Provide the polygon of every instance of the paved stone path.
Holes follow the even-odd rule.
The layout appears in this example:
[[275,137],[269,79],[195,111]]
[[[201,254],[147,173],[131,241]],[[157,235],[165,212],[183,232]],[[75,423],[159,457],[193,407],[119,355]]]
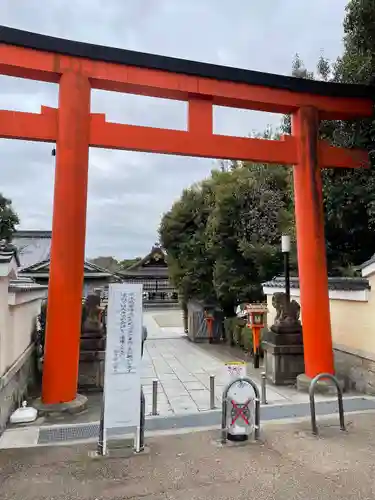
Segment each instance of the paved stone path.
[[[145,346],[142,375],[142,383],[146,399],[146,413],[152,413],[152,383],[153,379],[158,379],[158,411],[160,415],[191,413],[210,410],[210,375],[215,375],[215,385],[216,405],[220,406],[223,389],[228,381],[224,366],[226,362],[239,360],[233,354],[233,349],[220,346],[204,344],[194,344],[187,339],[183,332],[181,311],[171,311],[167,312],[149,312],[144,315],[144,322],[148,329],[148,339]],[[308,396],[297,392],[294,388],[276,388],[267,386],[267,399],[269,403],[279,403],[304,402],[308,401]],[[248,368],[248,375],[260,386],[261,382],[260,378],[261,370],[255,370],[249,363]],[[332,399],[332,396],[317,395],[316,400]]]
[[[158,379],[158,408],[159,414],[173,414],[190,413],[209,409],[210,399],[209,386],[211,374],[216,374],[218,370],[223,368],[223,364],[211,355],[201,352],[199,348],[188,340],[183,333],[181,312],[169,312],[171,313],[157,315],[146,313],[145,321],[149,334],[145,347],[142,376],[142,384],[146,399],[146,413],[152,412],[152,383],[153,379]],[[159,325],[170,324],[172,315],[174,316],[176,325],[164,327]]]

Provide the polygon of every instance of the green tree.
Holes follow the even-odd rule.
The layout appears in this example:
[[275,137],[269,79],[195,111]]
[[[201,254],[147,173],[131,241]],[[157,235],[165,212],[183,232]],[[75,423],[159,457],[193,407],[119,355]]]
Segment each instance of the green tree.
[[140,257],[136,257],[132,259],[126,259],[119,261],[118,265],[119,265],[120,270],[125,270],[141,261],[143,259]]
[[207,220],[211,210],[212,190],[211,181],[207,180],[184,190],[181,197],[163,217],[159,229],[160,241],[167,254],[167,259],[171,280],[177,288],[182,298],[186,301],[191,298],[206,299],[215,299],[212,281],[213,262],[206,249],[205,235]]
[[207,247],[214,260],[213,279],[216,294],[227,316],[233,315],[235,306],[241,302],[261,300],[263,296],[261,283],[271,278],[282,270],[282,262],[280,254],[280,238],[283,230],[290,230],[292,222],[289,178],[289,173],[285,167],[247,163],[243,163],[229,172],[213,173],[215,202],[207,224]]
[[14,210],[12,205],[12,201],[0,194],[0,240],[5,240],[6,242],[10,242],[15,231],[15,227],[20,223],[19,218],[17,214]]
[[[318,61],[316,69],[316,73],[307,70],[302,59],[297,52],[293,59],[292,63],[292,67],[291,76],[296,78],[311,79],[311,80],[316,79],[327,81],[329,80],[331,73],[331,66],[328,60],[322,54]],[[291,134],[291,115],[284,115],[281,125],[280,129],[282,134]]]
[[163,218],[160,227],[160,239],[167,252],[169,267],[172,280],[186,300],[193,297],[208,300],[217,299],[224,310],[227,317],[233,315],[235,306],[243,301],[258,300],[262,298],[261,282],[271,278],[281,271],[280,238],[282,229],[291,229],[293,218],[289,170],[283,167],[251,164],[240,162],[231,162],[212,172],[210,178],[184,191],[180,199]]
[[[360,264],[375,253],[375,242],[372,237],[375,227],[375,191],[374,156],[370,153],[371,169],[324,169],[322,173],[328,270],[331,275],[352,274],[352,267]],[[344,54],[332,65],[323,56],[319,59],[315,74],[306,70],[298,54],[292,64],[292,75],[296,77],[313,78],[328,81],[355,83],[371,83],[375,73],[375,0],[352,0],[347,5],[344,26]],[[353,122],[323,121],[320,128],[320,137],[329,141],[336,146],[366,148],[371,151],[375,142],[375,122],[371,119]],[[282,133],[290,133],[290,116],[285,116],[281,127]]]
[[[375,242],[373,237],[375,226],[375,176],[373,151],[375,142],[375,119],[367,119],[354,122],[331,122],[326,136],[335,144],[347,147],[352,146],[366,148],[370,151],[370,168],[354,169],[326,169],[323,173],[324,195],[326,214],[327,253],[332,272],[342,272],[351,266],[360,264],[375,253]],[[337,82],[373,84],[375,72],[375,0],[352,0],[347,4],[344,25],[344,53],[333,66],[332,79]]]
[[346,7],[346,15],[344,21],[344,55],[337,60],[335,67],[335,79],[339,81],[353,83],[374,83],[375,53],[375,0],[350,0]]
[[110,256],[100,256],[89,260],[91,263],[99,267],[107,270],[111,272],[116,272],[121,269],[120,268],[119,263],[114,257]]

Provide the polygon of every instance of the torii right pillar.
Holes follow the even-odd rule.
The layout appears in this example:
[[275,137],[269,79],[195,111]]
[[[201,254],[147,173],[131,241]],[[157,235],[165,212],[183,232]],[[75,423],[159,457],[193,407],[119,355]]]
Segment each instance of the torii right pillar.
[[302,390],[308,388],[310,380],[318,374],[323,373],[334,374],[334,361],[331,330],[325,238],[321,172],[319,164],[319,149],[318,144],[319,120],[318,109],[311,107],[301,107],[292,117],[292,134],[296,138],[298,153],[298,162],[294,167],[295,216],[296,220],[298,263],[303,330],[305,373],[297,379],[297,385]]

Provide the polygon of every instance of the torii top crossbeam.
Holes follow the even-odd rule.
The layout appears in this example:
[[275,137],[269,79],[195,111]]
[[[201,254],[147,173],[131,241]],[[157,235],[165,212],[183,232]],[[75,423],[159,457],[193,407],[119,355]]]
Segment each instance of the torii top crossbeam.
[[[368,161],[368,153],[333,147],[318,138],[319,119],[351,119],[372,116],[374,91],[371,87],[321,82],[226,67],[70,41],[0,26],[0,74],[55,83],[59,85],[59,109],[43,107],[40,114],[0,110],[0,137],[57,143],[51,257],[42,402],[52,404],[73,401],[76,396],[78,367],[87,201],[88,153],[90,146],[152,152],[293,165],[298,256],[306,376],[313,377],[321,372],[334,373],[330,320],[320,167],[361,167]],[[186,130],[171,130],[106,122],[105,115],[90,113],[91,88],[188,101],[188,117]],[[213,133],[213,105],[292,114],[292,135],[277,141],[224,136]]]
[[[296,164],[296,147],[289,136],[284,142],[234,137],[212,134],[212,106],[216,105],[278,113],[292,113],[304,106],[312,106],[318,110],[320,119],[347,119],[369,116],[372,112],[373,88],[361,85],[329,83],[215,65],[61,39],[0,26],[0,74],[48,82],[58,83],[61,76],[67,69],[74,68],[89,78],[91,88],[185,101],[189,101],[189,117],[186,131],[132,126],[105,122],[105,114],[91,114],[90,146],[229,159],[237,159],[286,164]],[[1,112],[0,137],[10,137],[54,142],[56,138],[57,116],[51,108],[42,107],[42,115]],[[361,163],[361,159],[338,148],[334,151],[326,143],[321,143],[321,167],[354,167]],[[206,135],[206,139],[198,145],[195,140],[195,133]],[[146,132],[148,137],[147,146],[143,138]]]

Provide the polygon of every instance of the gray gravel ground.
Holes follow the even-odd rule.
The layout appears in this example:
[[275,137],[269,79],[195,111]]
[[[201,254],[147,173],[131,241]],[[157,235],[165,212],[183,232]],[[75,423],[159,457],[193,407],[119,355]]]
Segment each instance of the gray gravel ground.
[[347,416],[348,433],[340,432],[336,418],[322,421],[320,438],[311,436],[309,422],[299,422],[284,424],[269,424],[263,428],[263,443],[250,443],[244,446],[220,446],[218,442],[218,432],[198,432],[180,435],[155,437],[146,439],[149,450],[142,455],[120,458],[93,459],[90,455],[94,445],[67,446],[5,450],[0,451],[0,499],[5,500],[68,500],[72,499],[89,500],[122,500],[126,499],[159,500],[220,500],[233,499],[260,500],[375,499],[375,413]]

